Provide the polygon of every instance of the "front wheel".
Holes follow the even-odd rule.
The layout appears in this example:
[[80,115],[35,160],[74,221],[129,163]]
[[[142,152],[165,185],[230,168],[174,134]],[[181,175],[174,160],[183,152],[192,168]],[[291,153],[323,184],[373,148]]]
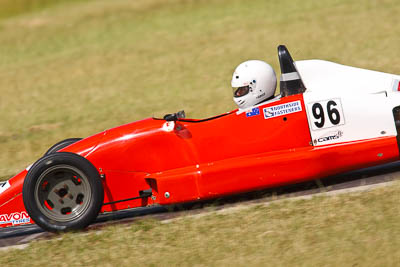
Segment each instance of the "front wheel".
[[26,210],[34,222],[47,231],[56,232],[82,229],[88,226],[97,216],[103,204],[104,194],[102,183],[99,174],[94,166],[86,159],[76,154],[67,152],[57,152],[44,157],[38,160],[30,169],[25,179],[23,187],[23,199]]

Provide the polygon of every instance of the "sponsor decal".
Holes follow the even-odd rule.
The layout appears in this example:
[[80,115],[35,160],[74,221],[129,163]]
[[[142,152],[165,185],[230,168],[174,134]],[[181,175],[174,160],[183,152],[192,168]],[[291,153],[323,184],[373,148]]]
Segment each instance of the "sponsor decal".
[[0,215],[0,225],[5,224],[9,224],[16,225],[21,224],[30,223],[31,220],[27,212],[23,211],[21,212],[16,212],[9,214],[4,214]]
[[248,111],[246,111],[246,117],[250,117],[255,116],[260,114],[259,108],[257,107],[255,107]]
[[343,132],[339,130],[340,131],[332,131],[327,133],[315,140],[314,139],[314,143],[320,142],[325,142],[338,139],[343,136]]
[[0,194],[7,190],[10,186],[10,185],[9,181],[5,181],[7,182],[0,182]]
[[273,106],[264,108],[263,111],[265,120],[266,119],[268,119],[293,113],[297,112],[302,111],[302,109],[300,101],[298,100],[299,101],[295,101],[283,104]]

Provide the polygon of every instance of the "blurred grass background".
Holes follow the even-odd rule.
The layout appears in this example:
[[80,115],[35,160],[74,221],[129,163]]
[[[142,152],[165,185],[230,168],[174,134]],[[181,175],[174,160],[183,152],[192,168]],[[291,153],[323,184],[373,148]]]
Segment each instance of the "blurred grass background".
[[[146,117],[157,116],[184,109],[189,117],[206,117],[234,109],[230,81],[233,70],[241,62],[248,59],[261,59],[270,63],[279,75],[276,47],[285,43],[295,59],[323,59],[354,66],[400,74],[399,55],[400,32],[398,0],[333,0],[319,1],[311,0],[251,1],[221,0],[0,0],[0,179],[6,179],[36,160],[54,143],[67,137],[85,137],[105,129]],[[138,222],[126,227],[119,225],[88,233],[67,233],[49,241],[34,242],[27,249],[0,252],[0,266],[43,266],[50,262],[55,266],[100,265],[192,266],[196,265],[211,266],[266,266],[397,266],[399,261],[399,183],[394,186],[362,193],[292,202],[284,202],[221,215],[213,215],[166,224],[150,221]]]
[[231,96],[230,80],[234,68],[241,62],[248,59],[261,59],[270,63],[279,75],[276,47],[280,44],[286,44],[295,59],[319,58],[345,64],[393,73],[400,73],[399,54],[400,27],[398,27],[400,6],[396,0],[357,1],[353,0],[329,0],[325,1],[301,0],[266,1],[262,0],[243,1],[235,0],[113,0],[63,0],[0,0],[0,178],[8,178],[36,160],[54,143],[67,137],[86,137],[105,129],[147,117],[158,116],[184,109],[189,117],[201,118],[235,109]]
[[68,3],[80,1],[90,1],[88,0],[0,0],[0,19],[1,19],[35,11],[48,7],[60,4],[61,3]]

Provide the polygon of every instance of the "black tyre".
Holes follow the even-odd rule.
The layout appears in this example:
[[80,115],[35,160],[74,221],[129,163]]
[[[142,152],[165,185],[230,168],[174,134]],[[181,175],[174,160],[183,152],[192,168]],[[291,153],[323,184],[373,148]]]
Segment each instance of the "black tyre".
[[82,138],[69,138],[64,140],[63,140],[55,144],[51,147],[48,150],[44,155],[45,156],[46,156],[53,153],[58,151],[78,141],[82,140]]
[[40,159],[32,166],[28,172],[23,185],[23,199],[26,210],[35,223],[47,231],[56,232],[82,229],[88,226],[97,216],[102,206],[104,197],[104,193],[101,179],[99,174],[95,167],[86,159],[76,154],[67,152],[58,152],[46,156]]

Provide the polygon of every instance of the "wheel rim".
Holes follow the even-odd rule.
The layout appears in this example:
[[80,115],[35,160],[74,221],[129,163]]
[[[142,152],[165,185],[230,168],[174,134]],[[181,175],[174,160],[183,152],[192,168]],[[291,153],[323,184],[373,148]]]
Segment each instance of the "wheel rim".
[[81,216],[88,209],[91,199],[91,190],[88,178],[85,174],[75,167],[67,165],[59,165],[46,169],[40,176],[37,181],[34,194],[36,203],[40,211],[48,218],[60,222],[66,222],[71,221]]

